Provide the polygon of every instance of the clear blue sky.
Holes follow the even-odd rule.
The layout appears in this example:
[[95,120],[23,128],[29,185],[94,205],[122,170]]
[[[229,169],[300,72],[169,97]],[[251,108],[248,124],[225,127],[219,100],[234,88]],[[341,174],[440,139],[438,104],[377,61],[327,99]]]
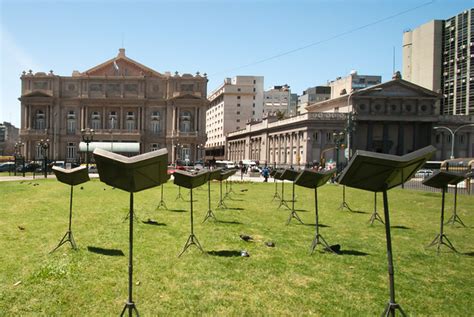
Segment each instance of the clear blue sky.
[[[420,25],[434,19],[446,19],[474,6],[474,0],[347,0],[279,1],[221,0],[155,1],[29,0],[0,0],[0,103],[0,122],[9,121],[19,127],[20,119],[20,75],[23,70],[44,71],[52,70],[59,75],[70,76],[73,70],[84,71],[115,56],[123,41],[127,56],[160,72],[208,73],[208,91],[215,89],[227,77],[238,75],[260,75],[265,77],[265,88],[275,85],[289,84],[293,92],[300,94],[308,87],[323,84],[356,69],[360,74],[382,75],[384,81],[391,79],[393,47],[396,54],[395,68],[401,71],[401,48],[403,31]],[[317,42],[321,43],[260,63],[255,62]],[[397,15],[419,6],[423,7]],[[372,26],[359,28],[375,22]]]

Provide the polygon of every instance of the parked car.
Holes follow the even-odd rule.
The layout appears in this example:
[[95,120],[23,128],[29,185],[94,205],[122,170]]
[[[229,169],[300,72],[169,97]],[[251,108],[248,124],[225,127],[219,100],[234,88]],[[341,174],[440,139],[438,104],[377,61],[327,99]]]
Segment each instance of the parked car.
[[0,164],[0,172],[13,171],[14,171],[15,167],[15,163],[13,162],[5,162]]
[[421,169],[417,171],[415,175],[416,178],[426,178],[432,175],[433,173],[433,171],[428,169]]

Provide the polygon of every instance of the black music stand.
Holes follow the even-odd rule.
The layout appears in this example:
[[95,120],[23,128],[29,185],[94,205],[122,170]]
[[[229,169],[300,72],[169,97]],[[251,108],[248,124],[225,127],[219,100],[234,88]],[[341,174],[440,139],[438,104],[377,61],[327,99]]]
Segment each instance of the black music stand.
[[439,254],[441,244],[444,245],[456,252],[457,251],[452,244],[443,231],[444,217],[445,195],[448,185],[455,185],[465,179],[465,176],[460,174],[444,171],[439,171],[423,181],[424,185],[436,188],[441,188],[442,192],[441,215],[440,232],[434,239],[427,247],[437,245],[437,253]]
[[122,317],[128,309],[129,317],[135,312],[138,317],[139,314],[132,297],[133,289],[133,193],[158,186],[168,180],[169,176],[167,173],[168,153],[166,149],[162,149],[131,157],[126,157],[121,155],[97,148],[93,153],[96,163],[99,175],[101,181],[111,186],[121,189],[130,193],[129,241],[129,263],[128,268],[129,274],[128,295],[128,299],[121,313]]
[[175,199],[176,200],[180,199],[184,201],[186,200],[184,198],[181,194],[181,186],[178,186],[178,193]]
[[357,151],[343,172],[340,178],[340,184],[355,188],[376,192],[383,192],[383,199],[386,237],[389,281],[390,299],[382,315],[385,316],[394,315],[397,308],[403,316],[407,316],[395,299],[395,290],[390,225],[388,201],[387,191],[392,188],[398,186],[413,177],[417,170],[420,169],[436,150],[432,145],[402,156],[399,156],[362,151]]
[[[161,196],[160,201],[157,207],[156,206],[156,210],[158,210],[162,207],[166,210],[168,209],[165,202],[163,198],[163,187],[164,183],[162,183],[160,187],[161,187]],[[170,177],[170,175],[168,175],[168,180]]]
[[378,214],[377,209],[377,192],[374,192],[374,210],[369,221],[372,226],[376,219],[377,220],[381,222],[383,224],[384,222],[380,215]]
[[57,180],[63,183],[70,185],[70,202],[69,225],[68,230],[59,243],[50,253],[52,253],[61,246],[69,241],[74,250],[77,249],[77,246],[74,239],[71,227],[72,221],[72,211],[73,191],[73,187],[80,184],[84,183],[90,180],[86,167],[79,167],[72,169],[64,169],[53,165],[53,171],[56,176]]
[[217,220],[211,208],[211,193],[210,186],[211,180],[217,180],[221,172],[221,169],[219,168],[217,169],[211,170],[207,170],[209,171],[208,184],[208,210],[203,221],[203,224],[207,219],[212,218],[215,220]]
[[[234,175],[237,171],[236,169],[230,169],[232,170],[228,170],[225,172],[229,174],[229,175],[226,180],[225,183],[226,192],[223,199],[224,200],[227,198],[231,199],[230,194],[230,193],[234,193],[232,189],[232,181],[229,180],[230,176]],[[228,188],[228,183],[230,183],[229,187],[231,188],[229,190]]]
[[286,200],[284,198],[284,178],[283,180],[282,175],[284,171],[285,170],[279,170],[275,173],[274,177],[275,179],[280,180],[281,180],[282,184],[282,195],[281,193],[280,203],[278,207],[279,208],[282,206],[284,206],[288,208],[289,210],[291,209],[288,205]]
[[318,244],[320,244],[328,250],[332,251],[333,253],[337,254],[329,245],[322,236],[319,232],[319,226],[318,203],[317,188],[322,186],[326,184],[336,170],[323,171],[319,172],[308,170],[304,170],[296,178],[294,183],[299,186],[310,188],[314,189],[315,209],[315,236],[312,242],[310,250],[312,255]]
[[274,178],[275,187],[275,191],[273,196],[272,201],[276,199],[279,199],[281,202],[281,198],[278,192],[277,183],[275,176],[275,175],[278,171],[275,169],[270,172],[270,176]]
[[216,175],[216,179],[219,181],[220,185],[220,197],[218,205],[216,208],[217,209],[227,209],[227,207],[224,201],[222,194],[222,181],[226,180],[227,179],[232,175],[235,174],[231,171],[232,172],[226,171],[222,171],[220,174]]
[[184,171],[175,171],[173,175],[174,175],[174,184],[186,188],[190,189],[190,216],[191,232],[188,238],[182,251],[178,256],[179,257],[192,245],[194,245],[204,252],[197,238],[194,234],[193,215],[193,188],[196,188],[202,185],[208,180],[209,176],[209,172],[207,170],[203,170],[196,173],[192,173]]
[[292,182],[292,205],[291,212],[287,221],[287,226],[291,221],[291,219],[294,218],[298,220],[302,225],[303,223],[301,219],[296,212],[294,208],[295,198],[295,181],[296,179],[299,174],[299,172],[292,169],[285,169],[280,177],[284,180],[288,180]]
[[343,189],[342,193],[343,195],[341,204],[339,208],[341,210],[347,209],[349,211],[353,212],[353,211],[350,207],[346,201],[345,194],[345,187],[343,184]]
[[[457,184],[455,184],[454,199],[454,203],[453,214],[448,220],[446,223],[446,224],[450,224],[454,225],[457,222],[463,226],[463,227],[467,227],[466,226],[461,219],[457,214],[457,188],[458,190]],[[470,172],[470,173],[465,174],[465,178],[472,178],[472,175],[474,175],[474,172]],[[468,189],[470,188],[468,187],[467,187]]]

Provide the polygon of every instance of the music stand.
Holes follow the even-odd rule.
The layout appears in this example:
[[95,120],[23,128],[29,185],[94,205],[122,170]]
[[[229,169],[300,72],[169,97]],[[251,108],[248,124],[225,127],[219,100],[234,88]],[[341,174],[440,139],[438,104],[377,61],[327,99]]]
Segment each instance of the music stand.
[[314,189],[315,211],[315,236],[312,242],[311,247],[311,255],[316,248],[319,243],[328,250],[332,251],[333,253],[338,254],[333,250],[332,250],[321,234],[319,232],[319,226],[318,203],[317,188],[325,185],[335,171],[334,168],[333,170],[325,171],[318,172],[309,170],[303,170],[296,178],[294,183],[299,186],[310,188]]
[[[157,207],[156,206],[156,210],[158,210],[162,207],[166,210],[168,209],[165,202],[163,198],[163,184],[165,183],[162,183],[160,187],[161,187],[161,196],[160,201]],[[168,175],[168,179],[167,178],[166,183],[169,178],[170,178],[170,175],[166,174]]]
[[352,212],[353,211],[350,207],[346,201],[345,196],[345,187],[343,184],[343,200],[339,208],[340,210],[344,210],[346,208],[347,210]]
[[193,217],[193,188],[196,188],[202,185],[208,180],[209,176],[209,172],[207,170],[203,170],[196,173],[192,173],[184,171],[175,171],[173,175],[174,175],[174,184],[186,188],[190,189],[190,214],[191,232],[188,238],[182,251],[178,256],[179,257],[192,245],[194,245],[204,252],[197,238],[194,234]]
[[[228,180],[230,177],[230,176],[234,175],[237,171],[236,169],[231,169],[233,170],[227,170],[226,173],[230,173],[229,174],[228,178],[227,178],[225,183],[226,191],[225,195],[223,199],[229,198],[230,200],[230,193],[233,193],[232,186],[232,181]],[[228,181],[230,184],[230,188],[228,191]]]
[[295,198],[295,181],[297,177],[300,173],[292,169],[285,169],[281,175],[282,180],[288,180],[292,182],[292,205],[291,212],[287,221],[287,225],[290,223],[292,218],[294,218],[298,220],[302,225],[303,223],[301,219],[297,214],[294,208]]
[[397,308],[403,316],[407,316],[400,305],[395,302],[395,292],[393,262],[388,201],[387,191],[392,188],[398,186],[413,177],[416,172],[433,154],[436,150],[432,145],[402,156],[399,156],[362,151],[357,151],[356,153],[342,173],[340,179],[340,184],[355,188],[376,192],[383,192],[383,198],[385,225],[389,279],[390,299],[383,313],[383,316],[395,315]]
[[185,200],[184,198],[181,194],[181,186],[178,186],[178,193],[175,199],[175,200],[182,199],[184,202]]
[[[457,188],[458,190],[457,184],[455,184],[454,199],[454,203],[453,214],[448,220],[446,223],[447,224],[453,224],[453,225],[457,222],[463,226],[466,227],[466,226],[461,219],[457,214]],[[474,174],[474,172],[470,172],[465,174],[465,178],[472,178],[472,177]],[[466,188],[469,189],[469,186]]]
[[280,199],[281,201],[281,198],[279,194],[278,193],[277,183],[276,180],[275,175],[277,172],[277,170],[275,169],[270,172],[270,177],[272,177],[274,178],[275,190],[273,197],[271,201],[275,200],[276,199]]
[[57,180],[63,183],[70,185],[70,204],[69,223],[68,230],[58,244],[50,253],[52,253],[61,246],[69,241],[74,250],[77,249],[77,246],[74,239],[71,227],[72,221],[72,211],[73,191],[73,187],[80,184],[84,183],[90,180],[87,170],[87,168],[83,166],[72,169],[66,169],[54,166],[52,168]]
[[218,169],[210,170],[208,170],[209,174],[208,181],[208,210],[203,221],[203,223],[209,218],[213,218],[214,220],[218,220],[217,219],[212,211],[211,206],[211,193],[210,186],[211,180],[217,180],[221,172],[221,170],[219,167]]
[[227,207],[222,196],[222,181],[226,180],[227,179],[232,175],[235,174],[231,171],[232,172],[226,171],[222,171],[220,174],[216,175],[216,179],[219,181],[220,185],[220,197],[218,205],[216,208],[217,209],[227,209]]
[[121,189],[130,193],[129,241],[129,272],[128,299],[121,313],[122,317],[128,309],[129,317],[135,312],[138,317],[139,314],[132,297],[133,289],[133,193],[158,186],[168,180],[167,167],[168,153],[166,149],[162,149],[131,157],[127,157],[97,148],[93,152],[99,175],[101,181],[111,186]]
[[282,193],[280,199],[280,203],[278,207],[279,208],[282,206],[284,206],[288,208],[290,211],[290,208],[287,203],[287,202],[284,198],[284,178],[283,180],[282,175],[284,171],[285,170],[279,170],[274,174],[274,178],[282,181]]
[[375,220],[377,220],[381,222],[383,224],[384,222],[380,215],[378,214],[377,209],[377,192],[374,192],[374,212],[373,212],[369,221],[372,226]]
[[[427,247],[433,246],[437,244],[437,253],[439,254],[441,244],[444,245],[456,252],[457,251],[452,244],[443,231],[444,217],[445,195],[448,185],[455,185],[465,179],[465,176],[460,174],[444,171],[440,171],[425,179],[423,182],[424,185],[436,188],[440,188],[442,191],[441,216],[440,232],[434,239]],[[446,242],[442,239],[445,238]]]

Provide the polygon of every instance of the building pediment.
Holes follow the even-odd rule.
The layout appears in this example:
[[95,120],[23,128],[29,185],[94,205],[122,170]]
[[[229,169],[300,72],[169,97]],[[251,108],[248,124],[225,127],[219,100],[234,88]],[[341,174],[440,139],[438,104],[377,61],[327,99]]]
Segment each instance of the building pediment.
[[23,95],[22,97],[38,97],[49,98],[53,97],[52,94],[46,93],[48,92],[36,90]]
[[386,97],[395,98],[440,98],[440,94],[425,88],[404,80],[398,79],[377,85],[366,88],[353,93],[354,97],[356,95],[360,97],[373,97],[388,98]]
[[111,59],[90,69],[85,71],[81,73],[81,75],[94,76],[156,76],[160,77],[164,75],[134,60],[127,57],[124,49],[120,49],[117,57]]

